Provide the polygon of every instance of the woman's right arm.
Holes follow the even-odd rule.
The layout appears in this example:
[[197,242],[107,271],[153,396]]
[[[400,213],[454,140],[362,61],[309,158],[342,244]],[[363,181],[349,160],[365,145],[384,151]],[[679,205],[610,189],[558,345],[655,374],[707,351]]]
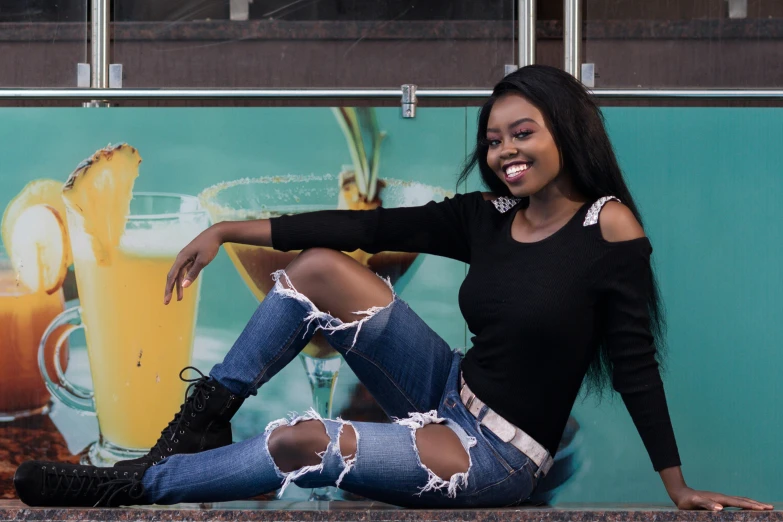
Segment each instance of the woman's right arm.
[[267,219],[257,219],[259,220],[239,221],[225,221],[213,225],[216,229],[221,244],[226,243],[234,243],[257,246],[272,246],[271,220]]
[[468,263],[470,259],[470,229],[484,200],[480,193],[455,195],[440,202],[431,201],[420,206],[388,208],[379,207],[373,210],[323,210],[250,221],[231,221],[218,223],[200,234],[179,253],[167,277],[164,301],[167,305],[176,288],[178,300],[182,300],[182,290],[191,284],[207,264],[213,260],[223,243],[233,243],[271,247],[280,251],[291,251],[320,247],[349,252],[359,249],[369,253],[384,251],[427,253],[450,258]]

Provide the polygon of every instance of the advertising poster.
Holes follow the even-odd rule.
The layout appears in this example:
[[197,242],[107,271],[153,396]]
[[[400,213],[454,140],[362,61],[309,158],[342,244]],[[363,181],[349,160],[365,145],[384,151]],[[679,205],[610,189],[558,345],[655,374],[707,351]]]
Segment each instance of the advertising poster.
[[[327,209],[365,210],[375,208],[420,205],[460,192],[482,190],[477,175],[465,186],[455,185],[463,160],[475,142],[476,108],[425,108],[412,119],[401,119],[398,108],[336,108],[33,108],[0,110],[0,209],[3,213],[0,282],[0,498],[14,498],[12,474],[24,459],[45,459],[106,465],[147,452],[179,409],[191,380],[209,372],[228,350],[274,282],[270,274],[285,267],[296,254],[228,243],[176,306],[163,306],[165,278],[179,250],[213,223]],[[779,267],[783,251],[783,226],[777,206],[783,198],[782,163],[783,113],[768,109],[615,109],[606,109],[607,123],[621,164],[644,217],[667,314],[668,342],[664,380],[686,478],[696,487],[769,500],[783,489],[778,434],[783,430],[781,373],[783,332],[778,297],[783,291]],[[553,470],[535,496],[542,502],[669,502],[619,396],[607,393],[602,400],[580,396],[564,433]],[[243,404],[232,423],[234,442],[259,434],[270,421],[314,406],[324,417],[389,422],[338,354],[318,334],[301,355]],[[470,336],[457,304],[457,293],[468,268],[462,263],[430,255],[356,251],[348,254],[391,282],[397,294],[455,349],[470,349]],[[737,161],[728,159],[729,139],[721,130],[728,117],[746,152]],[[306,491],[291,486],[284,498],[353,498],[336,491]],[[529,372],[547,370],[519,368],[520,380]]]

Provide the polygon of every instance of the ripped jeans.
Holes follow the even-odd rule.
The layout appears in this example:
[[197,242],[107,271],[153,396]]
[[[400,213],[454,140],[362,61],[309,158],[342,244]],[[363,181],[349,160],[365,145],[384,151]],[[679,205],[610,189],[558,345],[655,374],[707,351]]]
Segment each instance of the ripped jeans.
[[[150,503],[215,502],[244,499],[279,489],[280,495],[291,482],[303,488],[335,486],[366,498],[405,507],[499,507],[519,504],[529,497],[538,479],[537,466],[514,446],[501,440],[479,422],[486,412],[486,406],[477,419],[462,405],[458,390],[462,354],[453,350],[393,293],[392,303],[363,312],[364,318],[347,324],[317,308],[307,297],[295,291],[283,270],[273,274],[276,283],[222,362],[211,369],[210,376],[240,396],[254,395],[258,388],[298,355],[319,328],[392,420],[391,424],[322,419],[313,411],[271,422],[261,435],[224,447],[195,454],[182,454],[169,457],[147,470],[142,481]],[[277,466],[268,450],[268,438],[276,428],[314,418],[323,423],[330,440],[318,464],[283,473]],[[469,456],[468,471],[441,479],[421,463],[414,432],[428,423],[440,423],[450,428],[458,437]],[[356,432],[357,452],[348,460],[341,455],[339,438],[346,423]],[[279,280],[285,277],[288,288]]]

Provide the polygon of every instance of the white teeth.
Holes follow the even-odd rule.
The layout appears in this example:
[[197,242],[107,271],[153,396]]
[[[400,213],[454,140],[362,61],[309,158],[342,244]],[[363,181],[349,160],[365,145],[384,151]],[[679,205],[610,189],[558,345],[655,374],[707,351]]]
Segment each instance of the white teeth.
[[510,177],[514,176],[522,172],[523,172],[529,168],[529,164],[517,164],[519,165],[514,165],[506,169],[506,175]]

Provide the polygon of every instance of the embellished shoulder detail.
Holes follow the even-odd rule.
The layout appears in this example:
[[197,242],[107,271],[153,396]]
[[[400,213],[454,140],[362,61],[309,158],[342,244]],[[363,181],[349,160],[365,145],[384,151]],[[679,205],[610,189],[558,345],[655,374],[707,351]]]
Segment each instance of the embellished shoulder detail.
[[614,196],[606,196],[601,198],[591,205],[585,217],[583,225],[585,227],[597,224],[600,212],[602,208],[608,201],[613,200],[620,202],[620,199]]
[[499,212],[504,213],[506,212],[518,204],[521,199],[519,198],[512,198],[504,196],[501,196],[491,201],[492,203]]

